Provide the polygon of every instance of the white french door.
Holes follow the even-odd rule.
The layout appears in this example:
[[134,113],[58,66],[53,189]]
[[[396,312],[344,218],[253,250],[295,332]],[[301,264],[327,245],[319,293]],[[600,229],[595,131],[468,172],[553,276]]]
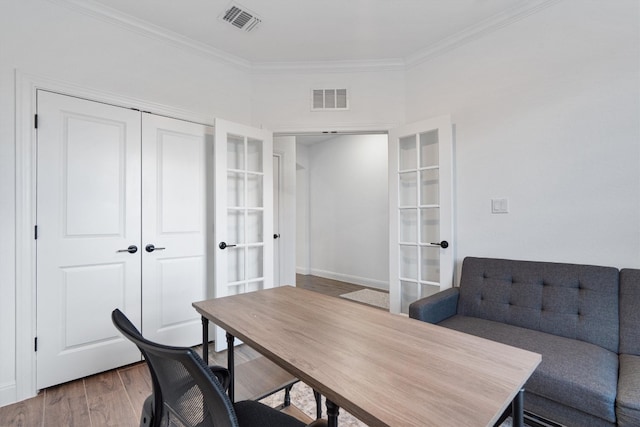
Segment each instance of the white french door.
[[[214,234],[217,247],[215,251],[215,297],[222,297],[273,287],[273,183],[272,134],[268,131],[216,119],[215,124],[215,215]],[[215,351],[227,349],[224,330],[216,326]]]
[[396,313],[408,313],[409,305],[416,300],[452,286],[454,257],[453,239],[452,170],[452,127],[449,115],[409,124],[389,131],[389,189],[390,211],[390,311]]
[[42,388],[140,360],[139,350],[120,335],[111,322],[111,312],[117,306],[140,328],[141,296],[140,200],[141,162],[139,112],[38,90],[37,187],[37,389]]
[[200,317],[190,304],[207,298],[207,283],[206,214],[208,187],[206,169],[207,144],[213,144],[213,129],[204,125],[143,113],[142,118],[142,273],[142,331],[147,339],[176,346],[192,346],[202,342]]
[[110,316],[113,309],[120,308],[147,338],[169,345],[191,346],[201,342],[201,322],[191,303],[208,297],[207,286],[206,214],[208,193],[206,157],[212,152],[213,132],[211,127],[39,90],[37,96],[38,119],[37,140],[37,301],[37,385],[39,389],[141,360],[139,350],[120,335],[112,324]]

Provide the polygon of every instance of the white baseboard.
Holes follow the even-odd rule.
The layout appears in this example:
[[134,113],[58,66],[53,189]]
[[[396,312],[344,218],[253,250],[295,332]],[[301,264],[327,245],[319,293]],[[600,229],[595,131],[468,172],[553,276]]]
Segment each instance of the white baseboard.
[[17,390],[15,381],[11,382],[8,382],[0,384],[0,407],[8,405],[16,402],[17,398]]
[[337,280],[364,286],[380,289],[385,291],[389,291],[389,286],[388,282],[378,280],[374,279],[356,276],[333,272],[317,269],[311,269],[310,272],[312,275],[329,279]]
[[309,268],[305,267],[296,267],[296,273],[299,274],[303,275],[307,275],[311,274],[311,272]]

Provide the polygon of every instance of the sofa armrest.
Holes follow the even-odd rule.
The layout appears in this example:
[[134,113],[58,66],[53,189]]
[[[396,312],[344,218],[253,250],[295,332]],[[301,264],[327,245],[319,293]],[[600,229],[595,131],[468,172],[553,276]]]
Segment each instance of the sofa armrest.
[[409,317],[430,323],[436,324],[456,314],[459,295],[459,288],[450,288],[419,300],[412,303],[409,307]]

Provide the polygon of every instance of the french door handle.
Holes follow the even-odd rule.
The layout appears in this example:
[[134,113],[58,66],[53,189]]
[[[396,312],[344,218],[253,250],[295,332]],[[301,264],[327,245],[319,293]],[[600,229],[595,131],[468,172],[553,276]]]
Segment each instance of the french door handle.
[[223,250],[229,247],[235,247],[238,245],[232,244],[227,244],[227,243],[223,241],[224,242],[220,242],[218,246],[219,246],[219,248]]
[[127,249],[123,249],[117,250],[118,253],[125,252],[132,254],[136,253],[138,249],[137,246],[133,245],[130,245]]
[[152,244],[148,244],[147,246],[146,244],[145,250],[150,253],[155,251],[156,250],[164,250],[167,248],[163,247],[156,247]]
[[274,233],[273,238],[276,239],[280,238],[280,234],[275,234]]
[[444,240],[439,243],[435,242],[430,243],[431,245],[435,245],[439,246],[443,249],[444,249],[448,248],[449,244],[447,241]]

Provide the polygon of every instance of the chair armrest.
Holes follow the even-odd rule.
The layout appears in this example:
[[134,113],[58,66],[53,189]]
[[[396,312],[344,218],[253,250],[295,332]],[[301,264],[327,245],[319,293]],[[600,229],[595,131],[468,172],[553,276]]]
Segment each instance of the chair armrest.
[[227,368],[221,366],[215,365],[210,365],[209,368],[213,374],[217,379],[220,383],[225,391],[227,391],[230,384],[230,373]]
[[414,302],[409,307],[409,317],[430,323],[436,324],[456,314],[459,295],[459,288],[450,288]]

